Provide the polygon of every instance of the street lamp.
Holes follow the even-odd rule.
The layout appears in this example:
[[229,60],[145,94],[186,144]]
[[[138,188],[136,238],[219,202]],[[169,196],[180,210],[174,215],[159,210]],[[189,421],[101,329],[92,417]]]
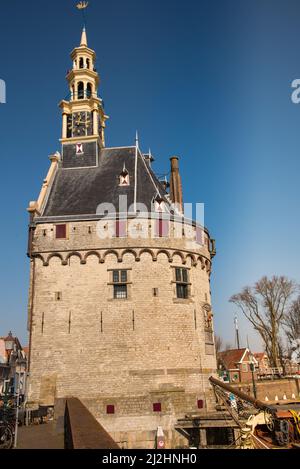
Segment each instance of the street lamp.
[[17,399],[16,402],[16,412],[15,427],[14,444],[14,448],[16,448],[17,447],[18,429],[19,411],[20,403],[20,395],[21,391],[24,391],[25,380],[26,366],[26,360],[21,356],[20,355],[20,350],[18,353],[18,357],[16,361],[15,382],[17,382],[15,393]]
[[250,354],[250,368],[252,376],[253,392],[255,399],[257,398],[257,393],[255,379],[254,370],[255,372],[255,365],[253,360],[253,356],[251,352]]

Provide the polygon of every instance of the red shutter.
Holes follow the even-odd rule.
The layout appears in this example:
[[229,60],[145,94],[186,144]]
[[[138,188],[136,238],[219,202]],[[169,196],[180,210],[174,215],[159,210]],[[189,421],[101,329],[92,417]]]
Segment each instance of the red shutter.
[[156,412],[161,412],[161,403],[154,403],[153,406],[153,411]]
[[169,221],[160,218],[156,220],[156,237],[168,237],[169,235]]
[[66,237],[66,225],[56,225],[56,238],[59,239],[65,239]]
[[107,409],[105,410],[107,410],[107,414],[114,414],[115,412],[115,406],[113,405],[107,405]]
[[117,220],[116,223],[116,229],[115,236],[118,237],[126,237],[126,220]]
[[203,400],[198,400],[197,403],[198,408],[201,409],[204,407],[204,403]]

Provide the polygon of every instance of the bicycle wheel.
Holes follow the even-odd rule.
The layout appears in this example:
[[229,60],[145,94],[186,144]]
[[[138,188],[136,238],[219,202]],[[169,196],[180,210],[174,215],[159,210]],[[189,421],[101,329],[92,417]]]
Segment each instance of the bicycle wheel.
[[13,432],[11,427],[9,426],[1,426],[0,429],[0,449],[11,449],[13,446]]

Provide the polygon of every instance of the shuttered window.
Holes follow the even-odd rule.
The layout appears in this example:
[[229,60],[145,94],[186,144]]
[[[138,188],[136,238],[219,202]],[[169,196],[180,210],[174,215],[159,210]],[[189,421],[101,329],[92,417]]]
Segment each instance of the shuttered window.
[[56,225],[56,232],[55,230],[56,235],[56,239],[66,239],[67,229],[66,224],[59,224],[61,225]]
[[161,218],[155,220],[156,224],[155,225],[155,236],[158,237],[168,237],[169,235],[169,221]]
[[127,232],[126,220],[118,220],[116,221],[115,230],[115,236],[118,237],[126,237],[127,233],[126,230]]

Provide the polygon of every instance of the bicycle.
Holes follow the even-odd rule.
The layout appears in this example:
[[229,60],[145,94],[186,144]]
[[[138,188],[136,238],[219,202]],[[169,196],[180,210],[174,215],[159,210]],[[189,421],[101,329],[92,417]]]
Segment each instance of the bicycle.
[[1,422],[0,425],[0,449],[12,449],[14,444],[14,427],[11,423],[7,423]]

